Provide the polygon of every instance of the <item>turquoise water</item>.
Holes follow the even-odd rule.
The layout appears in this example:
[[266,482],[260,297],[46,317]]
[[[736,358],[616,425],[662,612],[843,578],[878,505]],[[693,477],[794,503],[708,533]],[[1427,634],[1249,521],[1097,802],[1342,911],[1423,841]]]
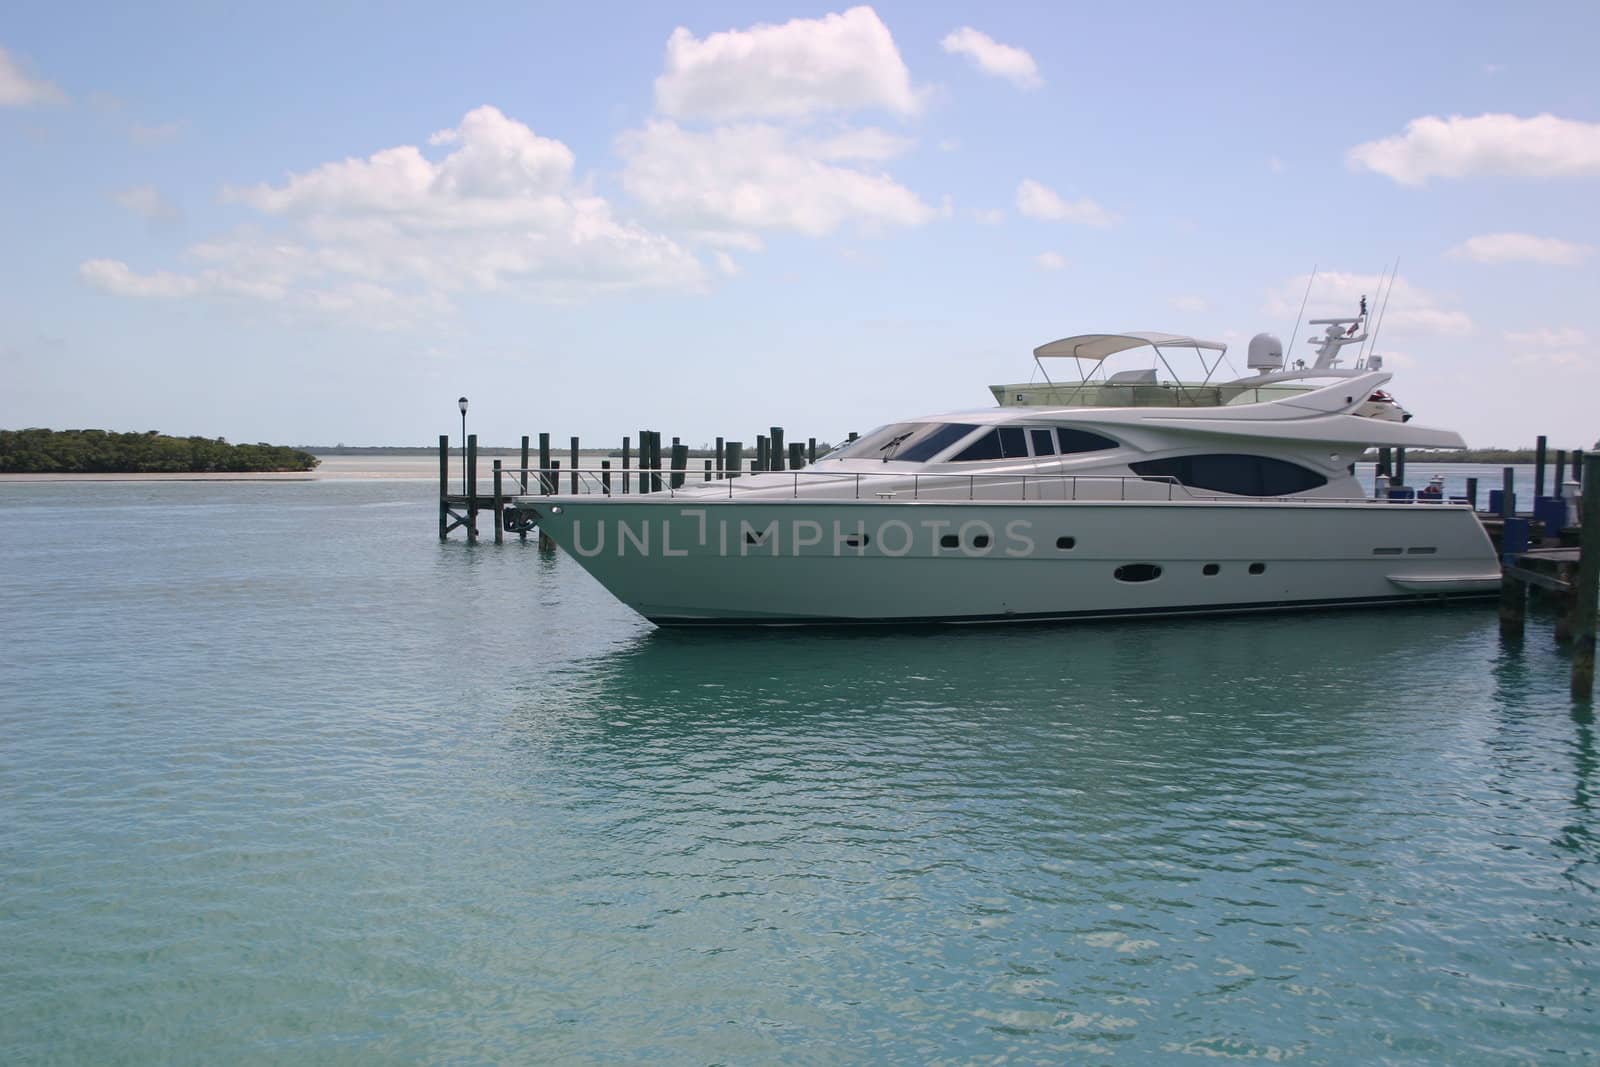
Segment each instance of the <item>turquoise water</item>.
[[1566,663],[1537,613],[1520,648],[1501,646],[1492,607],[1090,626],[888,633],[655,633],[565,559],[523,544],[438,544],[430,483],[0,485],[0,1058],[7,1063],[1195,1063],[1224,1058],[1324,1063],[1547,1063],[1591,1059],[1600,1043],[1600,848],[1595,807],[1600,767],[1593,717],[1568,704]]

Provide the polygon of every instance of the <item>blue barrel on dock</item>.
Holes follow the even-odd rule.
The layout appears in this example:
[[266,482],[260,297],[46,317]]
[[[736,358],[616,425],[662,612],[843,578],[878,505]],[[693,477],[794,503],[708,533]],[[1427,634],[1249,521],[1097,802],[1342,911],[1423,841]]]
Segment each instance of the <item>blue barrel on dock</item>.
[[1540,497],[1535,499],[1534,510],[1534,518],[1541,523],[1546,537],[1558,535],[1566,524],[1567,512],[1567,501],[1558,497]]
[[1529,547],[1531,522],[1527,519],[1517,518],[1509,518],[1504,520],[1501,545],[1502,556],[1512,556],[1526,552]]
[[[1502,510],[1503,489],[1490,489],[1488,496],[1488,512],[1492,515],[1500,515]],[[1511,513],[1516,514],[1516,494],[1513,493],[1511,499]]]

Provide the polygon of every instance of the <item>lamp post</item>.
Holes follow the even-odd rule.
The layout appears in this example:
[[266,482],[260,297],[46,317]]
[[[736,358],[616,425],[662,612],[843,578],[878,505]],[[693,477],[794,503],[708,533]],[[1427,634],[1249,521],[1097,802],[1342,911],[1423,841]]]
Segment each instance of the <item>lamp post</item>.
[[467,456],[466,417],[468,406],[468,398],[462,395],[458,400],[458,406],[461,414],[462,422],[463,473],[463,495],[471,495],[467,486],[468,471]]

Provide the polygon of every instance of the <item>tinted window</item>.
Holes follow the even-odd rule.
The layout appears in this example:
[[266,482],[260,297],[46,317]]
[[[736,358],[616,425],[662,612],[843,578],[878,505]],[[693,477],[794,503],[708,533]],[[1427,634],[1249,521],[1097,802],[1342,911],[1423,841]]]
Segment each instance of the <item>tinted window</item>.
[[941,452],[969,433],[977,428],[972,424],[945,424],[939,426],[930,433],[900,449],[893,454],[892,459],[910,461],[924,461]]
[[1058,426],[1056,432],[1061,454],[1098,451],[1117,447],[1117,442],[1095,433]]
[[1129,465],[1134,472],[1145,477],[1171,478],[1186,486],[1234,495],[1249,496],[1287,496],[1326,485],[1326,478],[1316,472],[1289,462],[1272,458],[1237,454],[1207,454],[1136,462]]
[[1055,454],[1054,437],[1049,429],[1030,429],[1029,434],[1034,456],[1049,456]]
[[1002,427],[982,436],[952,459],[959,462],[1015,458],[1024,458],[1028,456],[1025,431],[1023,427]]
[[1146,563],[1134,563],[1120,566],[1114,572],[1114,576],[1117,580],[1125,582],[1142,582],[1155,580],[1161,576],[1162,568],[1158,565]]

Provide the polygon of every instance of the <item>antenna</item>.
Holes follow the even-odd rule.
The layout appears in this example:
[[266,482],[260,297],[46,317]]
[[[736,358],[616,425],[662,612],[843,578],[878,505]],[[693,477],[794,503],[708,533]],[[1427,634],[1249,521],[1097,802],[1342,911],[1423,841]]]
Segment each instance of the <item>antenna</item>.
[[1376,338],[1386,313],[1387,304],[1397,278],[1399,258],[1397,256],[1387,291],[1385,292],[1383,304],[1372,332],[1372,351],[1375,355],[1376,345]]
[[1312,286],[1317,273],[1317,266],[1315,263],[1309,276],[1307,285],[1300,309],[1295,321],[1289,345],[1283,351],[1288,354],[1285,360],[1293,358],[1293,346],[1297,336],[1298,330]]
[[[1361,348],[1358,352],[1357,366],[1364,366],[1367,357],[1371,354],[1368,350],[1368,343],[1372,337],[1372,331],[1368,331],[1364,336]],[[1389,270],[1386,264],[1380,273],[1379,284],[1374,293],[1374,305],[1385,291],[1385,283]],[[1375,324],[1376,315],[1368,317]]]

